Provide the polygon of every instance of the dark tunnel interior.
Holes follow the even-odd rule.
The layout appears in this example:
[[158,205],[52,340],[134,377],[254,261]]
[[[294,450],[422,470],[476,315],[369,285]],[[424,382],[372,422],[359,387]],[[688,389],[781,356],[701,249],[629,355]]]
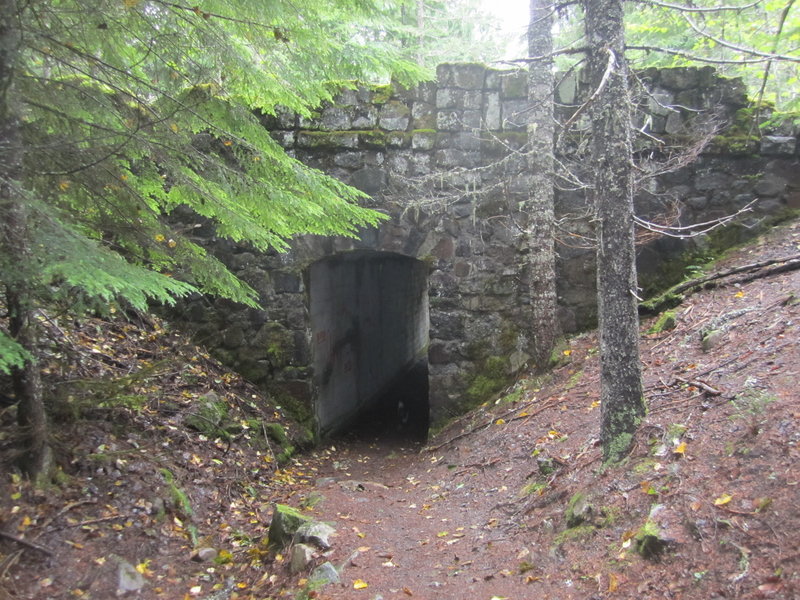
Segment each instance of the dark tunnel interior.
[[311,265],[308,271],[309,306],[311,315],[315,397],[314,412],[320,436],[327,437],[344,433],[381,439],[425,439],[428,429],[429,409],[427,348],[429,335],[427,268],[421,261],[394,253],[367,251],[355,251],[325,258]]

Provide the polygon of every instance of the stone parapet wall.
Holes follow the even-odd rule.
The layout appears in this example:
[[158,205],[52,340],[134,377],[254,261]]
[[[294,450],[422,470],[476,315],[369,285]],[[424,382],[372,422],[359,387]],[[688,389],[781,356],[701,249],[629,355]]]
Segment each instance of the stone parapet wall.
[[[263,120],[278,143],[299,160],[364,191],[371,198],[366,203],[390,217],[380,228],[365,230],[359,239],[301,237],[286,254],[259,254],[218,239],[206,225],[199,230],[215,254],[259,292],[262,310],[244,309],[216,299],[198,298],[184,306],[184,316],[214,353],[250,379],[299,406],[313,407],[316,392],[307,283],[309,265],[323,258],[356,249],[395,253],[420,260],[427,266],[430,315],[429,357],[432,413],[435,422],[460,411],[465,403],[500,390],[529,359],[527,247],[523,207],[529,193],[524,148],[527,138],[527,73],[467,65],[440,65],[436,80],[408,90],[389,85],[345,90],[311,120],[287,112]],[[684,225],[727,214],[755,200],[751,222],[799,206],[797,130],[785,129],[757,139],[733,128],[746,101],[741,83],[717,78],[709,68],[642,72],[638,78],[652,93],[639,92],[637,153],[655,158],[651,165],[666,164],[674,145],[691,139],[712,117],[729,128],[694,163],[647,180],[636,199],[642,213],[653,218],[668,214]],[[566,180],[557,195],[557,214],[563,228],[559,246],[558,287],[563,326],[574,331],[594,323],[594,255],[585,242],[593,234],[582,190],[570,190]],[[557,94],[560,120],[570,119],[587,91],[578,74],[562,78]],[[684,250],[688,242],[654,240],[642,247],[642,269],[653,273],[666,257]],[[589,126],[578,113],[575,132],[562,139],[560,160],[565,164],[584,161],[582,134]]]

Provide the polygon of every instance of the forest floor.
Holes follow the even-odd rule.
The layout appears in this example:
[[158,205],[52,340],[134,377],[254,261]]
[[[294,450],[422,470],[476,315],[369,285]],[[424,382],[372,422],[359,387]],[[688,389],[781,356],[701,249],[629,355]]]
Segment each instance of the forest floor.
[[[265,599],[269,598],[471,600],[670,598],[677,599],[800,598],[800,346],[800,270],[735,283],[736,276],[686,298],[675,310],[675,328],[648,334],[652,319],[642,325],[642,358],[649,411],[629,457],[619,466],[604,467],[599,446],[598,357],[595,333],[569,338],[561,365],[545,377],[523,378],[497,398],[449,424],[422,447],[384,433],[336,440],[282,462],[274,423],[297,435],[290,420],[241,379],[225,371],[184,338],[157,323],[90,320],[75,324],[51,316],[52,364],[45,365],[54,405],[55,440],[64,477],[49,490],[35,490],[7,466],[14,448],[13,407],[0,409],[0,458],[6,461],[0,477],[0,599],[135,598]],[[335,528],[328,550],[317,550],[299,573],[289,573],[291,550],[275,551],[264,544],[275,502],[286,504]],[[781,226],[747,247],[732,251],[710,268],[715,271],[800,253],[800,222]],[[191,418],[201,400],[220,399],[227,407],[225,435],[216,435]],[[340,581],[317,588],[309,576],[313,567],[327,560],[337,567]]]

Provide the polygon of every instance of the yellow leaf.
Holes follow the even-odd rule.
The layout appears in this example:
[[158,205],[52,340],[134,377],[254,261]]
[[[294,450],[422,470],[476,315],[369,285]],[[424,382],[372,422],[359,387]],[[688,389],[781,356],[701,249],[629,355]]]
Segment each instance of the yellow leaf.
[[364,581],[360,579],[358,579],[353,582],[353,589],[360,590],[360,589],[364,589],[368,587],[368,584]]
[[609,575],[608,592],[612,593],[617,591],[618,585],[618,578],[614,573],[610,573]]
[[165,241],[166,237],[162,234],[157,234],[153,237],[155,241],[160,243]]
[[177,246],[177,242],[173,239],[169,239],[167,243],[168,247],[173,248],[174,248]]
[[572,354],[572,350],[570,349],[568,349],[563,351],[564,356],[570,356]]
[[443,531],[438,533],[437,532],[437,537],[445,537],[449,535],[449,532],[447,531]]
[[733,296],[736,298],[740,298],[744,297],[744,293],[743,291],[739,291]]
[[686,442],[682,442],[673,449],[673,453],[679,455],[684,456],[687,445]]
[[225,140],[223,143],[223,145],[227,147],[231,146],[233,142],[229,140]]
[[497,425],[502,425],[506,423],[506,422],[504,419],[500,418],[501,419],[497,419],[495,423]]
[[732,496],[726,493],[723,493],[722,495],[714,500],[714,505],[717,506],[722,506],[727,504],[732,500]]
[[123,3],[126,8],[133,8],[137,6],[139,4],[140,0],[123,0]]
[[61,191],[66,191],[71,186],[71,182],[67,180],[63,180],[59,182],[58,186]]
[[178,128],[177,124],[173,123],[171,124],[170,125],[170,129],[175,133],[177,133],[179,128]]

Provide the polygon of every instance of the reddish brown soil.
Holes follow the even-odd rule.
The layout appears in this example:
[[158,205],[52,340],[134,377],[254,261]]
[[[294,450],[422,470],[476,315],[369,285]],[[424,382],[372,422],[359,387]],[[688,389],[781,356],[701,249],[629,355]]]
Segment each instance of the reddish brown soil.
[[[179,417],[157,412],[165,398],[188,404],[210,384],[245,416],[267,410],[243,383],[200,358],[203,375],[188,381],[183,370],[161,380],[144,410],[114,410],[111,421],[97,415],[58,427],[69,479],[45,494],[4,473],[0,486],[0,530],[41,546],[39,550],[0,538],[0,598],[113,598],[117,588],[116,554],[144,571],[146,582],[138,598],[204,598],[437,599],[800,598],[800,437],[798,321],[800,317],[800,270],[738,284],[730,284],[691,295],[677,310],[677,328],[642,338],[646,393],[650,408],[630,457],[620,466],[604,468],[600,461],[597,342],[593,333],[572,338],[563,364],[546,378],[522,380],[504,396],[457,420],[430,440],[427,448],[404,447],[396,440],[340,440],[276,470],[268,451],[258,452],[246,444],[247,430],[229,446],[185,429]],[[308,593],[308,573],[288,574],[288,550],[276,556],[262,545],[275,501],[303,508],[310,516],[336,525],[331,550],[316,557],[314,565],[328,560],[341,569],[341,582]],[[730,254],[715,270],[800,252],[800,223],[778,228],[756,244]],[[170,505],[165,519],[147,505],[166,493],[161,468],[169,469],[191,504],[192,514]],[[636,552],[637,539],[655,506],[653,517],[663,541],[647,559]],[[196,528],[198,543],[231,553],[217,563],[192,561],[191,525]],[[567,530],[565,512],[579,492],[591,507],[581,525]],[[715,346],[704,353],[699,332],[715,322],[722,330]],[[156,336],[173,356],[191,351],[163,331]],[[0,413],[1,432],[9,431],[8,414]],[[98,464],[89,453],[114,455]]]

